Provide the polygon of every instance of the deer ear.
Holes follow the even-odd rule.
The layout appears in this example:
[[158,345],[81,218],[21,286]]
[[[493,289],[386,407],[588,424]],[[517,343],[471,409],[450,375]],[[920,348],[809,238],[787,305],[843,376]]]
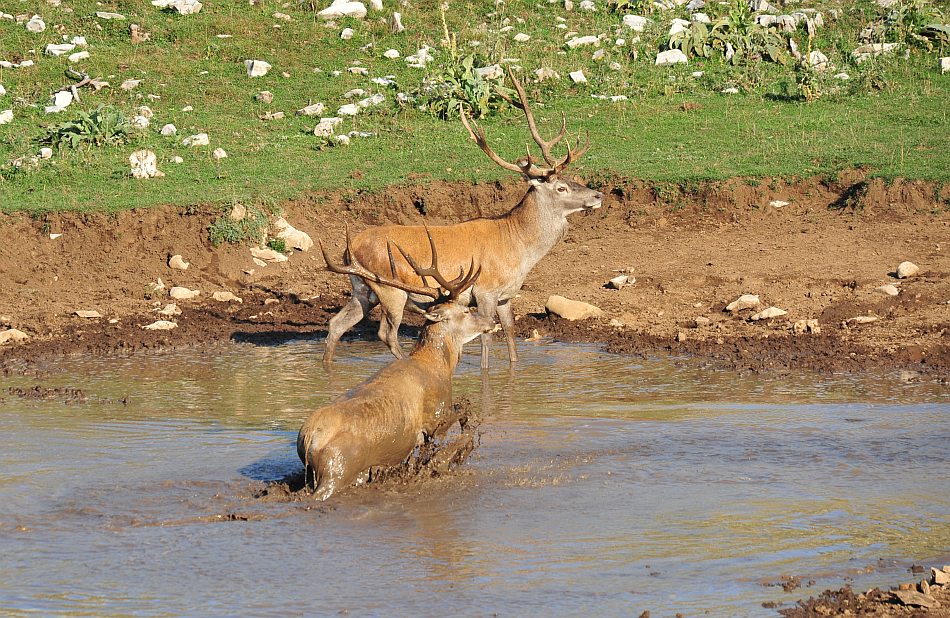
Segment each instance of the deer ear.
[[424,316],[427,321],[434,322],[439,322],[443,320],[444,316],[440,313],[425,312]]

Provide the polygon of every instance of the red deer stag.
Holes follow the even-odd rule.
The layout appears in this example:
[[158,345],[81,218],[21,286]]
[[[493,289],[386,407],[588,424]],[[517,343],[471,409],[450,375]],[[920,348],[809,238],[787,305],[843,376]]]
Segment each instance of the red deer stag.
[[[600,208],[603,197],[602,193],[560,176],[563,171],[587,151],[590,145],[589,136],[582,148],[574,149],[568,142],[566,155],[559,159],[552,154],[552,148],[566,136],[566,120],[563,114],[560,132],[549,141],[541,138],[522,84],[508,71],[521,102],[510,101],[524,112],[531,135],[540,148],[545,165],[537,164],[531,153],[516,162],[508,162],[491,149],[483,129],[462,116],[462,121],[472,138],[491,160],[503,168],[520,174],[531,184],[527,192],[511,212],[496,218],[477,218],[453,225],[428,228],[447,269],[462,269],[473,259],[482,268],[479,280],[459,302],[469,304],[473,296],[480,315],[498,318],[504,331],[511,364],[517,361],[513,312],[510,301],[516,296],[529,272],[567,232],[569,214]],[[420,299],[401,287],[382,285],[371,277],[352,274],[352,298],[330,321],[323,362],[331,362],[339,339],[377,304],[381,304],[382,316],[378,334],[398,359],[403,356],[398,339],[398,328],[408,301],[413,301],[412,308],[418,311]],[[388,275],[405,283],[419,280],[406,260],[391,259],[387,243],[392,240],[412,254],[421,255],[425,252],[426,232],[423,226],[390,226],[370,227],[356,236],[349,251],[349,259],[356,259],[371,273]],[[484,334],[481,339],[482,348],[481,367],[488,368],[491,334]]]
[[397,289],[412,295],[428,297],[434,304],[425,314],[427,322],[415,347],[407,358],[397,359],[374,376],[330,404],[312,413],[301,428],[297,441],[297,452],[306,469],[307,485],[312,483],[317,499],[325,500],[338,490],[351,484],[373,467],[397,465],[407,460],[416,446],[435,436],[441,436],[459,419],[453,411],[451,379],[460,357],[463,344],[497,327],[491,317],[478,315],[468,307],[459,304],[458,300],[477,280],[481,271],[471,260],[468,272],[449,282],[439,272],[436,244],[430,234],[431,266],[423,269],[397,244],[399,250],[422,281],[432,277],[443,290],[380,276],[364,267],[356,257],[347,232],[348,264],[334,264],[320,244],[329,270],[371,282],[376,286]]

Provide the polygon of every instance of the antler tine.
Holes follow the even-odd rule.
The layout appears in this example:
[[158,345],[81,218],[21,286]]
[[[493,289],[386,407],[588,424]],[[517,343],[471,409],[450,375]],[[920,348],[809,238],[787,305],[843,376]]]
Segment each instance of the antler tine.
[[349,264],[344,265],[333,262],[321,240],[318,240],[327,268],[332,272],[357,276],[369,281],[403,290],[410,293],[426,296],[437,300],[441,295],[438,289],[407,284],[395,278],[395,272],[394,263],[390,252],[391,267],[394,273],[393,278],[383,277],[367,269],[360,264],[352,251],[350,233],[347,225],[346,230],[347,246],[346,253],[348,257]]
[[[589,131],[586,136],[586,141],[583,147],[577,150],[572,149],[569,143],[567,142],[568,152],[564,159],[555,167],[556,173],[558,173],[569,165],[574,161],[578,159],[585,154],[590,147],[591,143],[590,142]],[[578,135],[578,140],[576,144],[580,144],[580,135]]]
[[510,66],[508,68],[508,74],[522,103],[521,108],[524,113],[532,136],[540,148],[545,161],[554,169],[557,165],[551,152],[551,148],[562,140],[566,133],[566,117],[562,112],[562,127],[558,134],[550,140],[545,140],[541,137],[534,119],[527,96],[521,83],[517,80]]
[[[504,169],[519,173],[529,178],[543,178],[550,175],[550,171],[539,168],[533,165],[530,161],[525,167],[505,160],[492,150],[488,144],[486,134],[483,128],[471,119],[471,125],[464,110],[460,103],[459,110],[461,119],[463,124],[468,131],[471,137],[489,158]],[[471,128],[473,123],[476,129]]]

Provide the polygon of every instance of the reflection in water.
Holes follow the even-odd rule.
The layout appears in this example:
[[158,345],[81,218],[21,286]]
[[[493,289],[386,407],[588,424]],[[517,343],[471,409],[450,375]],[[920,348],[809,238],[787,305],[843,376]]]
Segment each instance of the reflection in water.
[[[0,397],[0,613],[270,615],[334,613],[344,609],[360,614],[487,612],[626,615],[643,610],[759,614],[762,601],[804,596],[761,585],[791,574],[832,586],[849,574],[859,589],[901,578],[907,562],[936,560],[950,548],[950,479],[933,472],[947,467],[950,430],[950,395],[946,386],[881,379],[803,375],[760,378],[604,354],[591,346],[524,344],[524,361],[512,371],[499,353],[489,374],[479,371],[475,345],[460,367],[455,391],[482,407],[482,443],[465,469],[452,476],[407,486],[365,488],[317,509],[310,503],[263,503],[252,498],[251,481],[275,479],[297,468],[294,434],[308,413],[364,379],[390,361],[377,344],[345,344],[331,377],[321,365],[319,343],[297,342],[273,347],[230,345],[121,359],[65,359],[42,385],[80,387],[89,397],[85,404]],[[34,386],[33,380],[15,378],[6,387]]]

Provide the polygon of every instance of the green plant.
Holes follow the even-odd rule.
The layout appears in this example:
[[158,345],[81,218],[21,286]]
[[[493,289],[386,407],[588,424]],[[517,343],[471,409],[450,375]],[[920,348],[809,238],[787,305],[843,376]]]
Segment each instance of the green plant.
[[507,106],[508,102],[506,98],[512,94],[511,90],[484,77],[477,69],[475,56],[471,54],[462,57],[452,57],[427,78],[415,94],[421,108],[442,119],[458,118],[460,109],[473,118],[481,118]]
[[237,243],[246,242],[259,243],[263,241],[266,236],[269,226],[269,216],[261,207],[251,206],[244,208],[243,216],[237,215],[239,205],[231,206],[209,226],[209,239],[213,246],[217,247],[223,243]]
[[272,238],[267,241],[266,246],[275,251],[279,253],[286,253],[287,249],[286,243],[284,239],[276,238]]
[[134,127],[125,116],[122,111],[112,106],[100,105],[91,112],[79,111],[76,118],[48,128],[40,142],[59,148],[67,147],[75,149],[87,144],[92,146],[117,145],[127,142],[134,131]]
[[732,64],[747,63],[764,58],[783,65],[787,63],[788,57],[787,51],[788,43],[787,36],[777,28],[760,25],[756,20],[756,15],[744,0],[734,0],[729,12],[709,25],[693,21],[689,26],[668,37],[666,47],[682,50],[687,56],[710,58],[717,52]]
[[950,43],[950,27],[942,10],[929,0],[901,0],[890,8],[878,21],[867,28],[862,34],[863,39],[870,41],[888,41],[921,47],[931,51],[938,50],[942,52]]

